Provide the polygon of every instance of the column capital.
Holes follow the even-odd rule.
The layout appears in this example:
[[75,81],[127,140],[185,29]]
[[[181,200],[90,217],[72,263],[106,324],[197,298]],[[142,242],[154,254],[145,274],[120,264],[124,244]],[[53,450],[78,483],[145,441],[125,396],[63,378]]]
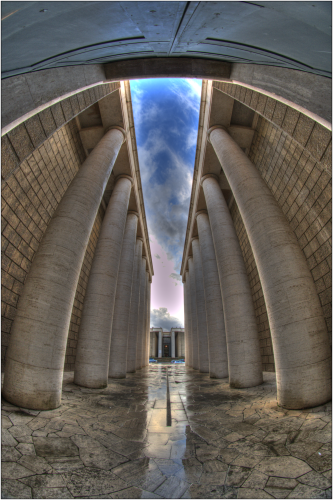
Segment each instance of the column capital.
[[205,175],[201,178],[200,183],[201,187],[203,183],[206,179],[210,178],[214,178],[213,179],[217,180],[218,183],[219,179],[217,175],[212,173],[210,173]]
[[195,215],[195,219],[197,219],[198,216],[202,214],[207,215],[208,215],[208,213],[206,209],[202,209],[202,210],[197,211]]
[[121,127],[117,126],[111,126],[106,129],[105,134],[111,130],[116,129],[120,131],[121,133],[122,131],[123,137],[123,144],[126,140],[126,134],[125,130]]
[[142,256],[142,259],[146,260],[148,263],[148,260],[146,256]]
[[138,237],[136,239],[142,242],[143,243],[144,243],[144,239],[140,236],[136,236]]
[[195,240],[199,240],[199,237],[197,236],[191,238],[191,243]]
[[127,215],[136,215],[139,219],[139,213],[137,211],[129,210],[127,213]]
[[216,129],[221,129],[226,132],[227,132],[227,128],[221,125],[217,125],[210,127],[207,132],[207,138],[208,142],[211,142],[210,139],[211,132]]
[[127,178],[131,183],[133,187],[133,180],[131,176],[126,174],[121,174],[116,177],[115,182],[116,183],[122,178]]

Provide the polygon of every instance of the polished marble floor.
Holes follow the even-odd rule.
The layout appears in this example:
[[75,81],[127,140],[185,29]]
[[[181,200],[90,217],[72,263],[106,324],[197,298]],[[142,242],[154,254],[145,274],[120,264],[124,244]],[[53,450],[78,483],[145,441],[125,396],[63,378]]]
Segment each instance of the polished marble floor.
[[[19,408],[2,401],[2,498],[267,498],[331,498],[331,404],[302,411],[288,411],[277,406],[276,397],[275,374],[265,372],[263,385],[255,388],[238,390],[229,388],[227,380],[214,380],[182,365],[151,365],[123,380],[109,380],[108,389],[92,390],[81,388],[73,384],[73,373],[65,373],[62,404],[59,409],[45,412],[32,411]],[[167,422],[168,406],[171,413],[171,421]]]

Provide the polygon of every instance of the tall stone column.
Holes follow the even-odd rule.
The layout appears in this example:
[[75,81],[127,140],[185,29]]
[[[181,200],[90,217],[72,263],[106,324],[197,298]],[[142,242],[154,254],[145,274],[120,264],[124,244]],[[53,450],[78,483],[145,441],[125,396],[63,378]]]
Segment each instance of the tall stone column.
[[127,356],[128,336],[130,315],[132,287],[133,270],[133,266],[138,218],[138,212],[128,212],[121,252],[121,257],[117,283],[114,312],[112,326],[109,367],[109,378],[125,378],[127,367]]
[[149,273],[150,272],[146,271],[146,296],[145,301],[146,299],[145,308],[145,313],[144,334],[144,338],[143,359],[143,367],[148,365],[149,361],[149,335],[150,331],[149,326],[149,309],[148,311],[149,305],[149,290],[150,286]]
[[151,332],[150,335],[152,339],[152,344],[151,355],[152,357],[156,357],[156,334],[155,332]]
[[191,302],[190,280],[189,271],[185,271],[184,293],[184,297],[186,297],[186,300],[184,300],[186,321],[185,332],[186,345],[185,350],[186,351],[185,358],[185,362],[186,366],[193,367],[193,350],[192,327]]
[[141,270],[140,277],[140,299],[138,321],[137,348],[137,352],[136,369],[142,368],[143,364],[144,335],[145,331],[145,316],[146,294],[146,257],[142,257],[140,265]]
[[122,175],[118,178],[106,211],[103,221],[90,273],[84,302],[78,339],[74,378],[74,383],[83,387],[97,388],[106,387],[108,382],[108,375],[112,324],[121,252],[132,182],[131,177]]
[[321,405],[331,399],[331,358],[327,331],[315,285],[303,253],[290,226],[278,204],[256,168],[226,132],[219,127],[210,132],[210,140],[220,161],[236,200],[249,238],[261,280],[271,329],[277,375],[277,391],[279,404],[288,408],[295,409]]
[[142,251],[143,239],[139,237],[136,241],[135,251],[135,255],[133,271],[132,290],[131,301],[128,339],[127,362],[127,372],[131,373],[135,372],[136,366],[137,343],[138,325],[139,306],[140,298],[140,283],[141,269]]
[[171,331],[171,357],[174,358],[176,357],[175,352],[175,332],[173,331]]
[[208,344],[207,331],[206,310],[204,289],[202,265],[199,241],[197,237],[192,238],[192,248],[195,277],[196,291],[196,307],[197,317],[198,339],[198,350],[199,370],[203,373],[209,373],[209,363]]
[[[149,274],[148,275],[148,281],[147,288],[148,292],[147,297],[147,338],[150,339],[150,316],[151,296],[151,281],[152,281]],[[148,346],[147,361],[147,366],[149,363],[149,348]]]
[[207,328],[209,355],[209,372],[211,378],[223,378],[228,377],[228,359],[226,337],[221,292],[217,265],[213,241],[208,216],[206,210],[202,210],[196,214],[197,225],[199,237],[200,250],[202,258],[203,278],[205,293],[205,297],[207,324]]
[[189,274],[191,295],[190,293],[191,305],[191,314],[192,336],[192,343],[193,347],[192,356],[192,367],[195,369],[199,369],[198,346],[198,328],[197,323],[196,300],[196,287],[194,265],[192,257],[189,257],[188,260]]
[[106,184],[108,180],[125,136],[125,131],[117,128],[108,131],[83,164],[61,200],[46,230],[35,256],[25,283],[12,329],[9,347],[7,353],[3,391],[4,398],[17,406],[39,410],[47,410],[57,408],[61,403],[63,371],[69,325],[78,280],[88,242]]
[[158,334],[158,358],[162,358],[162,331],[159,331]]
[[229,382],[232,387],[252,387],[262,383],[262,367],[257,326],[252,297],[241,249],[227,205],[217,180],[215,176],[207,175],[201,180],[208,211],[210,224],[219,274],[224,313],[227,342],[229,374]]

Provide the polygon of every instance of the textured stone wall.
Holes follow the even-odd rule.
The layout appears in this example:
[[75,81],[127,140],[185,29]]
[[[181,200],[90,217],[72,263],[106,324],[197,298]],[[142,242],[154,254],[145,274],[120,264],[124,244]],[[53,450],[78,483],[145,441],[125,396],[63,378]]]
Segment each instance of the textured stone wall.
[[257,268],[250,243],[236,202],[234,201],[230,207],[230,211],[240,244],[251,289],[258,329],[261,356],[263,371],[275,372],[273,348],[267,313],[261,284]]
[[[17,305],[22,291],[25,279],[38,246],[50,220],[61,199],[85,158],[84,153],[75,120],[73,120],[57,131],[39,147],[26,157],[11,174],[7,175],[2,184],[2,360],[4,361],[9,340],[11,326],[16,314]],[[15,153],[20,154],[20,142]]]
[[52,135],[84,110],[107,95],[119,89],[121,84],[118,82],[111,82],[85,90],[56,103],[33,116],[4,135],[1,139],[2,171],[2,179],[6,179],[19,167],[21,162],[29,156],[37,148]]
[[73,371],[75,366],[76,351],[78,338],[79,329],[83,307],[84,300],[90,272],[95,251],[104,215],[104,211],[102,207],[100,207],[97,214],[87,248],[81,270],[75,297],[69,329],[65,360],[64,371]]

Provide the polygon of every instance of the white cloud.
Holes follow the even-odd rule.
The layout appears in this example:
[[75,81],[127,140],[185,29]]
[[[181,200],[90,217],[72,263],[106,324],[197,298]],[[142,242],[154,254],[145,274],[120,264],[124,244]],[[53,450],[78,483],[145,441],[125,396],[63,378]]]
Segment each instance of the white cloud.
[[163,331],[170,331],[172,327],[176,328],[179,327],[183,327],[183,323],[176,317],[170,315],[167,308],[163,307],[158,308],[160,309],[155,309],[151,310],[150,317],[150,326],[157,328],[163,328]]
[[182,281],[181,275],[176,273],[171,273],[170,276],[173,279],[180,281]]

